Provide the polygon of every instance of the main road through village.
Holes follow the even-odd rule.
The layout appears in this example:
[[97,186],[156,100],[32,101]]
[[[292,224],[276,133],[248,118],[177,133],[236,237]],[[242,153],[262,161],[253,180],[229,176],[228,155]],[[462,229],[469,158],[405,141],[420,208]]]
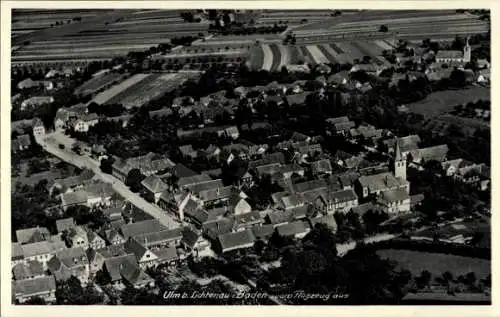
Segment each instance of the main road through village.
[[[77,167],[90,169],[104,182],[112,184],[113,189],[120,195],[131,202],[134,205],[158,220],[161,223],[168,228],[180,227],[180,223],[173,217],[157,206],[146,201],[140,195],[129,190],[129,189],[122,181],[111,175],[101,171],[99,164],[97,161],[86,155],[78,155],[71,151],[71,144],[73,140],[66,136],[58,132],[54,132],[46,135],[46,136],[43,140],[39,141],[44,149],[46,151],[66,162]],[[63,149],[58,146],[61,144],[65,145]]]

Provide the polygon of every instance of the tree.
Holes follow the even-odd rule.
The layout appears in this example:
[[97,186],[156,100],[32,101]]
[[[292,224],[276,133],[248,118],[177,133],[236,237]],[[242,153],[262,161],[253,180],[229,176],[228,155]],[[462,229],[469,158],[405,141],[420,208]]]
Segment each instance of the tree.
[[423,270],[419,278],[419,284],[423,287],[428,286],[430,281],[431,281],[431,273],[427,270]]
[[254,244],[254,249],[257,255],[261,256],[263,253],[265,246],[265,242],[263,240],[259,239],[257,239]]
[[101,269],[97,271],[95,275],[95,282],[99,285],[103,286],[107,285],[111,283],[111,279],[109,275]]
[[56,286],[56,303],[60,305],[92,305],[100,303],[103,301],[102,295],[98,294],[93,285],[89,284],[84,288],[82,287],[79,279],[73,276],[65,281],[59,282]]
[[466,285],[470,286],[474,286],[476,282],[476,276],[474,272],[468,272],[465,277],[465,281]]
[[114,162],[114,159],[111,157],[107,157],[109,158],[103,158],[100,163],[100,168],[103,172],[108,174],[112,174],[112,166]]
[[323,254],[328,262],[332,261],[336,258],[337,254],[336,243],[337,243],[336,238],[332,230],[328,228],[326,224],[319,223],[304,237],[302,241],[305,248],[309,248],[318,250],[322,254]]
[[384,32],[384,33],[388,32],[388,27],[385,25],[381,25],[379,29],[380,32]]
[[443,276],[443,280],[446,285],[448,285],[452,280],[453,282],[453,276],[451,272],[447,271],[445,273],[444,271],[442,278]]
[[146,177],[141,173],[139,169],[136,168],[131,170],[128,174],[126,178],[125,183],[131,190],[131,191],[136,193],[140,191],[142,187],[141,183]]

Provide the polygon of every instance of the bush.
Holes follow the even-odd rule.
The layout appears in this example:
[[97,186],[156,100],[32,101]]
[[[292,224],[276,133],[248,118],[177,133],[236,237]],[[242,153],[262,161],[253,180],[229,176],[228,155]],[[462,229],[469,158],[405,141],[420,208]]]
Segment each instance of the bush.
[[385,25],[381,25],[379,29],[380,32],[384,32],[384,33],[388,32],[388,27]]

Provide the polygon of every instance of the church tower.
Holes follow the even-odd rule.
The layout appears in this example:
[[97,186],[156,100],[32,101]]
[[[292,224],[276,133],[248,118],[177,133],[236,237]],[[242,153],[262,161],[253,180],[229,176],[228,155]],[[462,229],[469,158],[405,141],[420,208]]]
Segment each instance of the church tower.
[[393,168],[394,174],[396,178],[400,178],[404,180],[406,180],[406,159],[402,156],[399,144],[399,138],[396,137],[395,144],[394,153]]
[[469,44],[469,37],[467,37],[465,46],[464,47],[463,58],[463,62],[466,63],[470,62],[471,60],[471,48]]

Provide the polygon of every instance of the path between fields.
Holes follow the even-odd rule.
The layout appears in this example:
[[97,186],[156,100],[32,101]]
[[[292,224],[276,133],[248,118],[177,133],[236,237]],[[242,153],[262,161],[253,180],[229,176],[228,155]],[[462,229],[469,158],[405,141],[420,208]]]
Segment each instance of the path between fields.
[[128,187],[120,180],[109,174],[104,173],[100,170],[99,163],[88,156],[72,153],[70,148],[60,149],[58,144],[70,144],[73,139],[54,131],[53,133],[47,134],[45,139],[41,143],[44,150],[72,165],[74,165],[80,168],[87,168],[91,170],[104,182],[112,184],[113,189],[120,195],[131,202],[134,205],[158,220],[161,223],[168,228],[175,228],[180,226],[179,222],[159,207],[148,202],[137,194],[130,191]]
[[273,54],[271,49],[269,45],[267,44],[263,44],[261,45],[263,52],[263,62],[262,69],[269,71],[271,70],[273,62]]

